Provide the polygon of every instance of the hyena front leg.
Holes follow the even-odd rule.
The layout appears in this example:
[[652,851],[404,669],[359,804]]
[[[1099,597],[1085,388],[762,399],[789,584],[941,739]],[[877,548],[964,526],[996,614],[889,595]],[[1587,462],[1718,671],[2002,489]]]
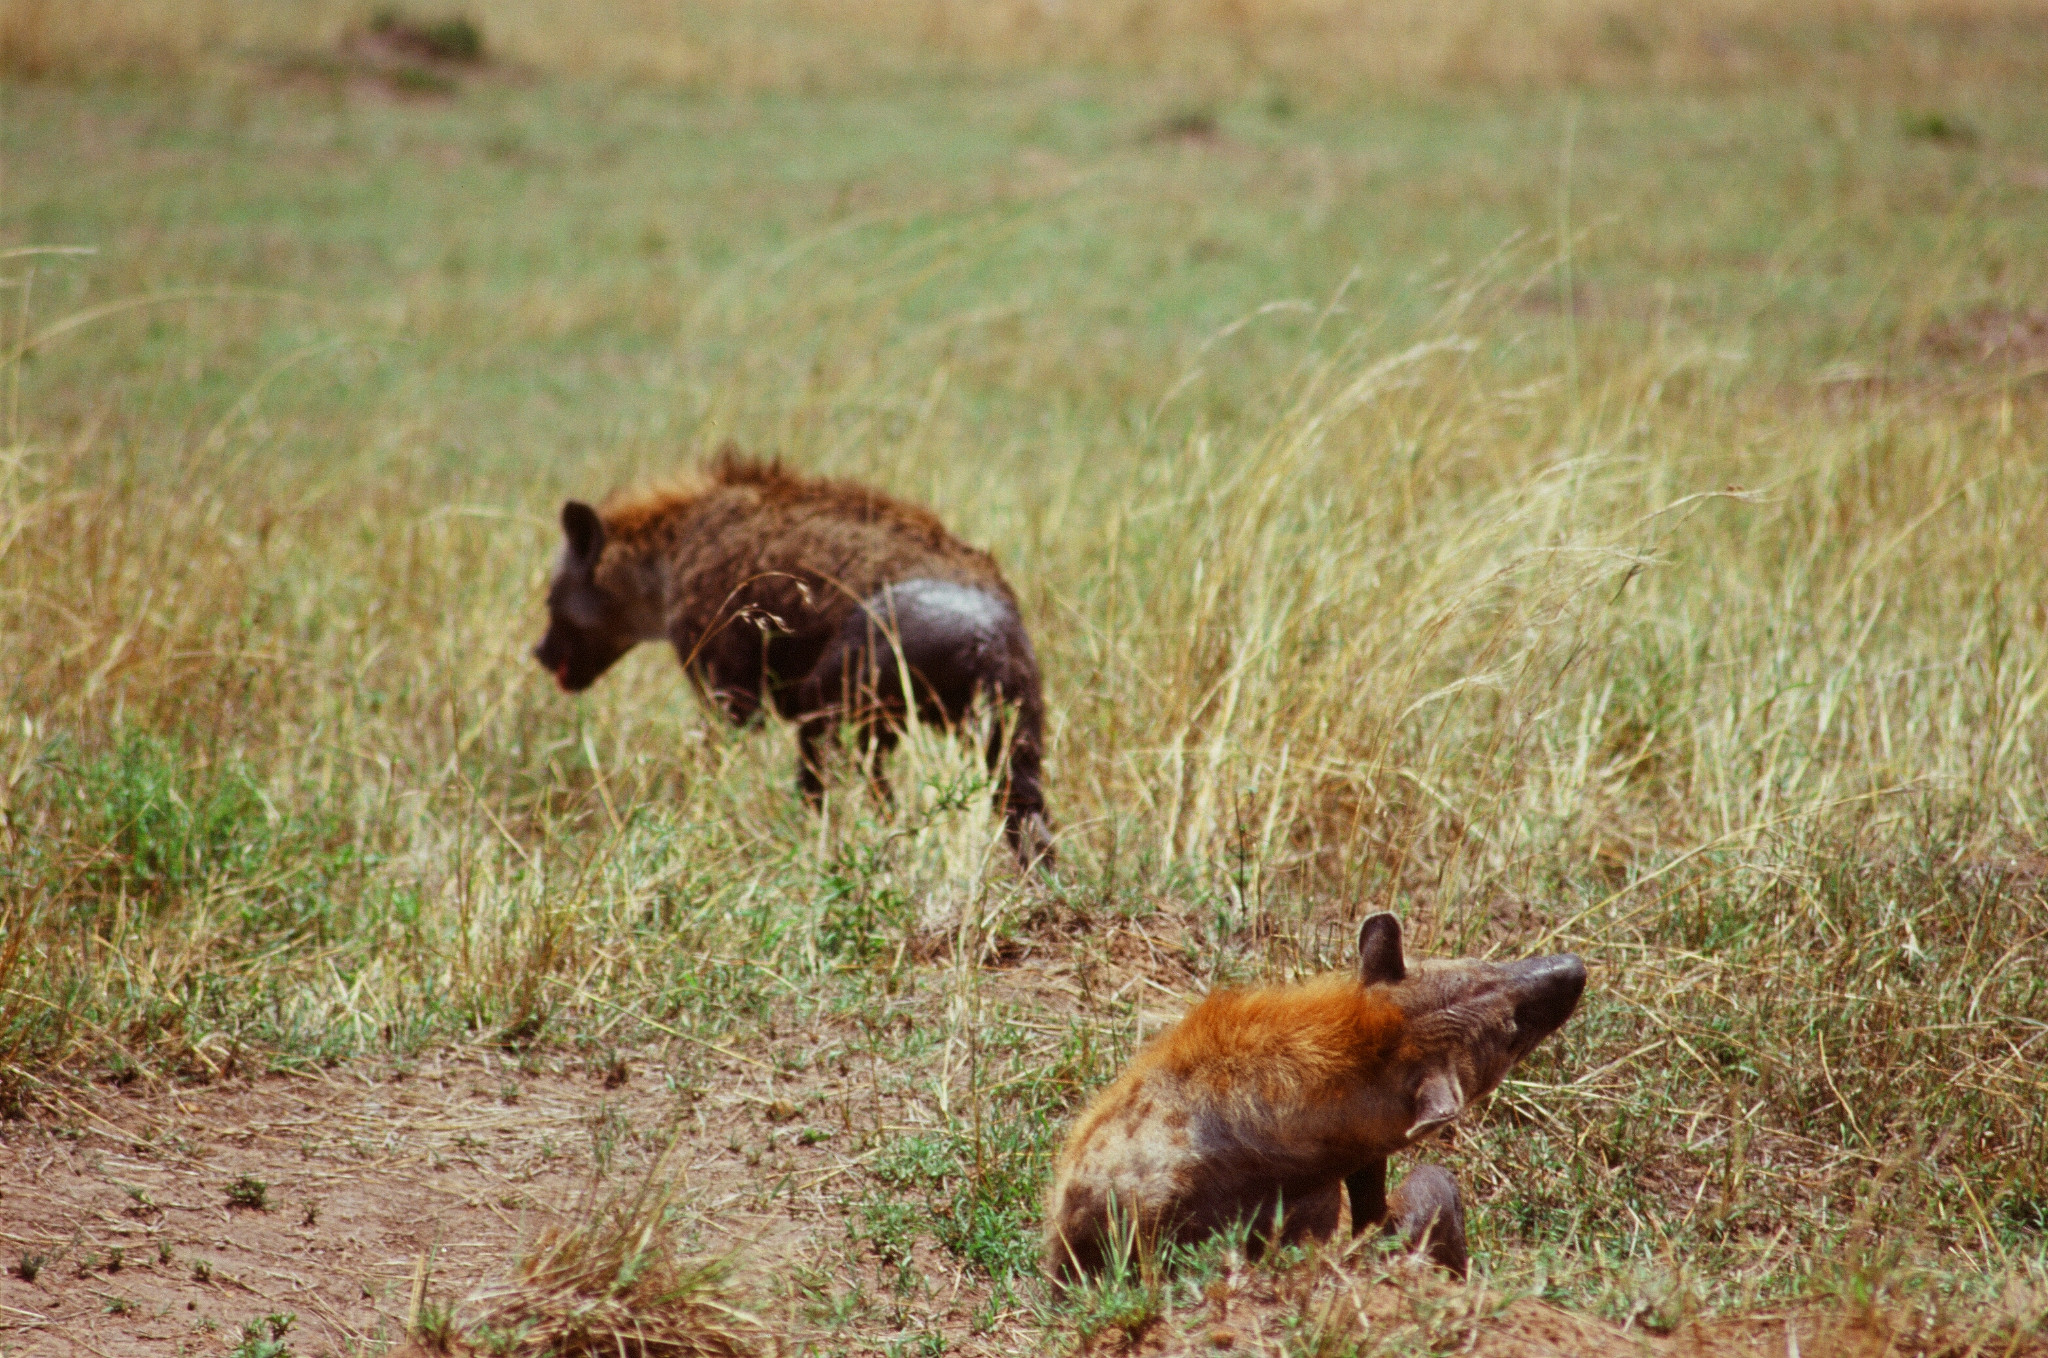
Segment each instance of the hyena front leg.
[[1281,1224],[1278,1243],[1282,1246],[1328,1240],[1336,1231],[1341,1217],[1342,1199],[1337,1183],[1331,1182],[1325,1186],[1306,1193],[1291,1202],[1283,1200],[1280,1206]]
[[[1283,1195],[1256,1208],[1248,1223],[1247,1252],[1250,1257],[1261,1257],[1270,1249],[1329,1240],[1340,1225],[1343,1202],[1342,1192],[1338,1182],[1331,1181],[1289,1197]],[[1201,1239],[1208,1233],[1203,1230],[1196,1230],[1179,1237],[1189,1243]]]
[[1384,1157],[1370,1162],[1362,1169],[1347,1177],[1345,1182],[1354,1234],[1361,1234],[1370,1229],[1383,1227],[1387,1221],[1386,1163]]
[[1456,1181],[1446,1170],[1434,1165],[1421,1165],[1410,1171],[1389,1199],[1389,1215],[1411,1247],[1421,1250],[1434,1262],[1461,1279],[1467,1277],[1468,1253],[1461,1197]]
[[1468,1250],[1460,1191],[1453,1177],[1439,1166],[1423,1165],[1411,1170],[1391,1196],[1386,1191],[1386,1165],[1384,1159],[1375,1161],[1346,1179],[1355,1234],[1371,1229],[1397,1229],[1410,1249],[1425,1254],[1432,1262],[1463,1279],[1468,1273]]
[[797,786],[805,805],[812,811],[820,810],[823,802],[824,786],[823,752],[820,748],[832,729],[833,717],[831,713],[814,714],[802,718],[797,727],[798,754],[797,765]]

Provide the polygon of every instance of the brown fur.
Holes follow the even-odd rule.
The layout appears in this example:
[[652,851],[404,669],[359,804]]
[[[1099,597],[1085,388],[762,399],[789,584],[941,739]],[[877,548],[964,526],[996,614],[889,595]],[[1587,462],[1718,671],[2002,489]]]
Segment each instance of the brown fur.
[[1260,1239],[1323,1237],[1336,1229],[1348,1182],[1355,1227],[1379,1226],[1391,1216],[1412,1236],[1429,1236],[1431,1257],[1463,1274],[1462,1208],[1446,1174],[1412,1175],[1414,1190],[1389,1202],[1384,1191],[1385,1157],[1436,1130],[1494,1087],[1517,1060],[1570,1015],[1584,982],[1583,965],[1568,956],[1508,965],[1471,961],[1424,962],[1411,971],[1401,958],[1398,923],[1382,913],[1362,926],[1359,973],[1327,976],[1287,988],[1213,994],[1141,1053],[1077,1120],[1059,1157],[1049,1195],[1044,1264],[1054,1277],[1103,1268],[1125,1243],[1141,1250],[1243,1223]]
[[[712,464],[706,484],[692,489],[669,488],[613,501],[601,512],[607,533],[628,561],[653,563],[666,577],[669,609],[664,628],[680,648],[687,640],[701,661],[725,660],[731,674],[752,676],[752,661],[736,658],[759,649],[759,626],[732,627],[733,619],[770,620],[787,636],[806,639],[829,637],[868,598],[884,586],[908,578],[934,578],[991,589],[1015,607],[1015,599],[992,557],[953,538],[931,512],[848,481],[797,476],[774,462],[749,462],[728,451]],[[726,690],[729,700],[741,700],[738,687]]]
[[[737,725],[751,720],[765,703],[800,726],[800,787],[813,802],[822,791],[817,743],[840,720],[854,724],[871,752],[885,754],[913,703],[925,720],[953,726],[978,697],[1011,709],[1008,743],[991,745],[991,765],[1008,776],[1000,795],[1019,854],[1034,858],[1049,850],[1040,785],[1042,696],[1037,666],[1012,593],[991,556],[958,540],[927,510],[848,481],[800,476],[773,462],[748,461],[727,449],[698,481],[613,500],[599,513],[572,501],[564,507],[565,548],[550,590],[551,627],[534,653],[567,690],[580,691],[640,640],[667,638],[705,699]],[[903,669],[910,669],[913,693],[900,692]]]

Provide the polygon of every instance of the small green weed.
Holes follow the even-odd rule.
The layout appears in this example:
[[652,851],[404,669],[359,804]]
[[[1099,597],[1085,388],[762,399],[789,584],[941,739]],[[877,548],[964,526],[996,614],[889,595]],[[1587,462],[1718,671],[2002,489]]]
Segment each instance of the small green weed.
[[1084,1348],[1106,1333],[1115,1333],[1124,1345],[1135,1345],[1165,1314],[1166,1288],[1156,1264],[1144,1269],[1119,1267],[1106,1275],[1072,1285],[1063,1294],[1056,1314],[1077,1336]]
[[481,29],[472,19],[460,15],[434,21],[418,21],[409,19],[396,9],[388,8],[376,12],[371,21],[370,30],[404,49],[434,60],[461,63],[473,63],[483,60],[484,46]]
[[878,1261],[894,1270],[893,1288],[900,1294],[907,1295],[915,1291],[920,1280],[913,1266],[915,1244],[925,1223],[922,1211],[912,1203],[885,1196],[871,1196],[859,1205],[849,1229],[853,1238],[871,1249]]
[[1901,115],[1900,128],[1903,135],[1962,147],[1976,146],[1981,136],[1975,127],[1966,121],[1952,115],[1936,111],[1923,111]]
[[887,844],[850,842],[838,852],[821,882],[822,912],[817,938],[820,951],[831,957],[861,964],[874,960],[893,939],[901,937],[915,911],[890,863]]
[[229,1208],[260,1211],[268,1210],[268,1186],[266,1182],[252,1175],[245,1174],[236,1178],[226,1189],[226,1201]]
[[417,1315],[413,1320],[410,1337],[428,1348],[444,1352],[453,1351],[453,1345],[458,1333],[455,1303],[451,1300],[423,1300]]
[[230,1358],[282,1358],[290,1352],[285,1336],[296,1322],[296,1313],[273,1313],[244,1323],[241,1341],[230,1353]]

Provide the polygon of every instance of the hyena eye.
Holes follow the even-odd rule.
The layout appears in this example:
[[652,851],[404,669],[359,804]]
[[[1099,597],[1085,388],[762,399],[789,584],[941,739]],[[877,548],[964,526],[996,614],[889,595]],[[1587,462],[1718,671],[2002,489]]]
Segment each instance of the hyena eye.
[[602,599],[589,592],[578,591],[562,601],[559,612],[570,622],[582,630],[597,630],[604,625],[608,612]]

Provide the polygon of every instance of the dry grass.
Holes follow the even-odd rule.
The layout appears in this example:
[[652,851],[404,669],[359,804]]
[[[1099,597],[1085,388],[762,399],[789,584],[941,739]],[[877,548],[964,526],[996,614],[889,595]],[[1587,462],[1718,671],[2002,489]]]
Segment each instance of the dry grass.
[[680,1183],[666,1156],[657,1156],[635,1185],[624,1190],[594,1185],[578,1219],[545,1229],[527,1248],[506,1281],[488,1288],[465,1304],[476,1316],[459,1324],[452,1317],[423,1338],[444,1349],[459,1344],[509,1358],[602,1358],[745,1358],[768,1348],[769,1331],[756,1316],[736,1305],[727,1281],[730,1263],[684,1256],[675,1237]]
[[[1644,0],[1445,5],[1419,0],[898,0],[852,7],[829,0],[724,0],[687,6],[643,0],[593,0],[569,5],[522,0],[481,0],[459,9],[479,21],[497,56],[537,69],[733,90],[845,88],[948,68],[982,73],[1074,64],[1169,74],[1214,94],[1272,81],[1303,96],[1345,96],[1363,87],[1411,89],[1446,84],[1726,84],[1822,75],[1891,82],[2039,78],[2045,60],[2035,7],[2021,0],[1838,0],[1789,8],[1753,0],[1719,0],[1677,8]],[[189,69],[229,54],[260,56],[329,49],[379,7],[352,0],[254,7],[225,0],[13,0],[0,27],[0,67],[22,76]]]
[[1106,1280],[1075,1299],[1077,1350],[1084,1353],[1211,1354],[1220,1350],[1361,1358],[1457,1353],[1489,1358],[1660,1358],[1665,1355],[1771,1358],[1795,1352],[1866,1358],[1899,1353],[2034,1356],[2042,1353],[2042,1302],[2023,1289],[1989,1306],[1974,1300],[1956,1306],[1921,1297],[1917,1306],[1893,1297],[1878,1305],[1806,1300],[1725,1318],[1701,1316],[1671,1304],[1643,1304],[1619,1327],[1482,1280],[1463,1286],[1366,1236],[1350,1243],[1252,1261],[1229,1249],[1201,1251],[1170,1278]]
[[[2043,295],[2034,78],[1995,59],[1921,93],[1982,125],[1977,145],[1908,128],[1892,98],[1820,86],[1695,104],[1426,102],[1344,141],[1346,121],[1238,102],[1193,144],[1152,136],[1187,86],[1058,80],[757,102],[507,86],[418,107],[251,92],[16,89],[9,231],[101,246],[91,259],[10,257],[9,382],[19,388],[0,476],[0,645],[9,657],[0,740],[0,1070],[17,1107],[70,1078],[204,1081],[461,1039],[603,1047],[658,1036],[780,1070],[829,1070],[853,1228],[790,1302],[828,1335],[908,1334],[939,1258],[1016,1319],[1037,1179],[1062,1116],[1151,1028],[1206,986],[1332,966],[1359,911],[1394,907],[1428,950],[1581,950],[1596,978],[1585,1013],[1446,1155],[1469,1190],[1487,1285],[1634,1318],[1754,1311],[1795,1296],[1936,1318],[2040,1294],[2043,1260],[2048,631],[2044,388],[2027,336]],[[654,476],[726,439],[930,501],[1018,582],[1053,691],[1050,768],[1066,878],[1045,888],[1008,874],[969,761],[943,741],[913,741],[894,808],[842,788],[820,823],[793,804],[787,738],[713,730],[652,653],[571,704],[526,660],[557,500]],[[487,12],[486,39],[525,61],[517,14]],[[588,1234],[555,1244],[617,1264]]]

